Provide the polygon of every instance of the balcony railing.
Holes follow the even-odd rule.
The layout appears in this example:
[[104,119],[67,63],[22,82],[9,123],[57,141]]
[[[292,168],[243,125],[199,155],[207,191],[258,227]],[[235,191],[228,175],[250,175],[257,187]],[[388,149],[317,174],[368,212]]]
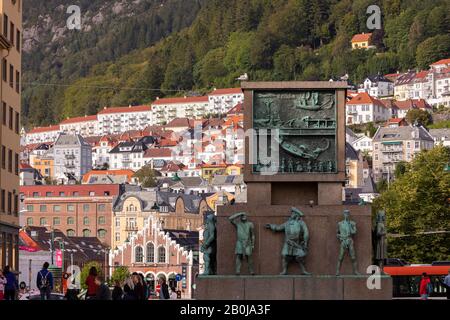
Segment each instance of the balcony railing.
[[66,154],[65,157],[67,159],[75,159],[76,158],[74,154]]
[[125,231],[128,232],[133,232],[138,231],[138,229],[136,225],[128,225],[125,227]]

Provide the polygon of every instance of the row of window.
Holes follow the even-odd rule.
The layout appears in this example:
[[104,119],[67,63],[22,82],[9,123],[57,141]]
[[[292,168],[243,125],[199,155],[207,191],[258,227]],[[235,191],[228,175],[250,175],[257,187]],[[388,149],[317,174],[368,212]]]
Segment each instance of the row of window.
[[[67,204],[66,207],[66,211],[69,212],[75,212],[76,206],[77,205],[71,204]],[[97,207],[97,211],[102,212],[106,211],[106,204],[98,204]],[[82,209],[83,212],[90,212],[91,206],[90,204],[83,204]],[[62,208],[62,205],[53,205],[52,210],[53,208],[53,212],[61,212]],[[46,205],[39,205],[39,212],[48,212],[48,206]],[[27,207],[27,211],[30,212],[34,212],[35,210],[34,205],[28,203]]]
[[14,161],[13,158],[13,150],[9,149],[8,148],[8,152],[6,146],[2,146],[1,157],[2,165],[2,169],[8,169],[9,173],[13,173],[13,163],[14,165],[14,173],[19,176],[19,155],[16,153],[14,153]]
[[9,79],[8,76],[8,62],[6,58],[2,58],[2,78],[4,82],[8,82],[8,78],[10,87],[14,89],[14,86],[17,93],[20,93],[20,73],[18,70],[14,71],[14,67],[10,62],[9,65]]
[[[103,229],[99,229],[97,232],[97,237],[101,239],[102,239],[106,238],[107,232],[107,231]],[[87,229],[83,229],[82,232],[82,236],[85,237],[92,237],[91,232],[91,230]],[[76,234],[75,230],[71,229],[68,229],[66,233],[68,237],[75,237],[76,235]]]
[[2,124],[5,126],[9,125],[8,126],[10,130],[14,130],[16,132],[15,133],[19,134],[20,130],[20,116],[19,112],[15,111],[14,110],[10,105],[9,109],[7,105],[5,102],[2,102]]
[[19,204],[19,196],[3,189],[1,189],[0,194],[0,210],[2,213],[6,213],[10,215],[18,216]]
[[[63,197],[70,196],[70,194],[68,191],[67,194],[64,192],[55,193],[55,194],[52,192],[46,192],[45,195],[45,197],[49,197],[58,196]],[[44,195],[39,192],[33,192],[32,195],[32,197],[39,197]],[[77,191],[73,191],[71,195],[74,197],[80,196],[79,192]],[[96,192],[94,191],[89,191],[89,196],[96,196]],[[110,191],[104,191],[103,194],[103,196],[110,196]]]
[[[48,222],[47,218],[43,217],[42,216],[39,220],[39,225],[42,226],[47,226]],[[54,217],[52,220],[54,226],[57,225],[61,225],[61,218],[59,217]],[[101,225],[105,225],[106,223],[106,217],[102,216],[98,218],[98,224]],[[75,218],[73,217],[68,217],[67,220],[67,225],[74,225],[75,223]],[[27,220],[27,225],[29,226],[33,226],[34,224],[34,220],[32,217],[28,217]],[[84,217],[83,220],[83,225],[87,225],[86,226],[90,224],[90,220],[88,217]]]
[[20,30],[16,28],[14,23],[11,21],[9,21],[9,17],[5,14],[3,14],[3,36],[8,39],[13,47],[15,47],[18,52],[20,52],[21,46],[21,34]]
[[[148,243],[146,247],[146,251],[145,262],[148,263],[155,263],[156,260],[159,263],[166,263],[166,250],[164,246],[160,246],[157,251],[157,258],[155,261],[155,248],[153,243]],[[135,263],[144,263],[144,251],[143,247],[139,245],[135,247]]]

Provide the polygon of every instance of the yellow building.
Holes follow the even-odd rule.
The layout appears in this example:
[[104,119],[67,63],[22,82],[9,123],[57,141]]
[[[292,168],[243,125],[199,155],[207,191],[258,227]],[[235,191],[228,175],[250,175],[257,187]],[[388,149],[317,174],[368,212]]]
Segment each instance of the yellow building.
[[1,17],[0,28],[1,74],[0,85],[1,107],[0,111],[2,120],[0,131],[2,165],[0,169],[0,266],[9,265],[12,270],[17,271],[19,261],[18,257],[19,249],[19,167],[20,122],[21,98],[21,74],[22,24],[22,0],[0,0],[0,13]]
[[54,159],[51,157],[41,156],[43,157],[35,156],[30,156],[30,165],[34,168],[40,172],[43,177],[47,177],[51,179],[54,179]]
[[242,169],[243,171],[243,166],[241,165],[228,165],[226,169],[226,175],[239,175],[243,174]]
[[351,41],[352,47],[352,49],[368,49],[371,45],[372,33],[361,33],[363,34],[358,34],[354,35]]
[[202,196],[198,195],[170,192],[156,191],[131,191],[126,192],[117,199],[113,206],[112,233],[111,247],[114,248],[119,246],[128,240],[137,232],[143,229],[147,220],[151,216],[159,221],[161,229],[172,230],[196,230],[203,225],[203,215],[208,210],[208,206],[205,200]]
[[217,211],[217,205],[224,205],[234,199],[236,199],[234,195],[228,192],[224,191],[219,191],[210,196],[206,198],[206,201],[210,209],[214,211]]
[[222,175],[226,173],[227,165],[225,164],[204,164],[202,165],[201,166],[201,174],[202,178],[208,181],[212,179],[215,175]]

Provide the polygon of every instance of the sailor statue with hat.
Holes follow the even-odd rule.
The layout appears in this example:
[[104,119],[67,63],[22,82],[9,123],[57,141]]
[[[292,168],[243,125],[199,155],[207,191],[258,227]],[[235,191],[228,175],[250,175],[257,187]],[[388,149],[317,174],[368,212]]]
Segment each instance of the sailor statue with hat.
[[280,275],[286,275],[289,261],[294,259],[299,263],[301,271],[304,275],[310,275],[310,273],[305,270],[304,260],[307,254],[309,235],[308,228],[302,218],[305,215],[298,209],[292,206],[291,211],[291,217],[284,223],[280,225],[271,224],[267,224],[266,228],[275,232],[284,231],[285,233],[285,239],[281,254],[282,256],[282,265],[283,269]]

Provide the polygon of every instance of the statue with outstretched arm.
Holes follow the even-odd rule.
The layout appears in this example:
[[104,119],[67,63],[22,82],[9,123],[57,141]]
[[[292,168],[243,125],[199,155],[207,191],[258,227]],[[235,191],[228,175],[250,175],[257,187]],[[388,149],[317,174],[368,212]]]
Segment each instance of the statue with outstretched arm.
[[282,256],[282,270],[281,275],[286,275],[289,261],[293,259],[299,263],[302,274],[306,275],[310,275],[310,273],[306,271],[305,264],[305,258],[307,254],[309,237],[309,232],[306,224],[301,218],[305,215],[298,209],[292,206],[291,211],[291,217],[284,223],[280,225],[271,224],[267,224],[266,228],[276,232],[284,231],[285,235],[285,239],[281,254]]

